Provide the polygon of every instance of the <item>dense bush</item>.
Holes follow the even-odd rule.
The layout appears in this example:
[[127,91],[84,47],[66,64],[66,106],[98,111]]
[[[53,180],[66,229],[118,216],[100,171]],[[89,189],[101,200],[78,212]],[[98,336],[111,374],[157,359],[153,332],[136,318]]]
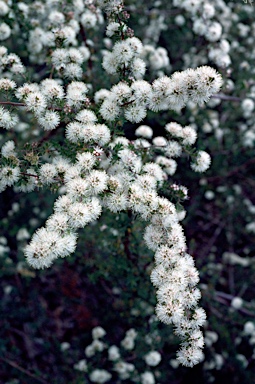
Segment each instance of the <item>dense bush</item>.
[[1,230],[0,239],[1,285],[0,378],[2,383],[120,383],[163,384],[170,383],[252,382],[254,377],[255,341],[254,263],[255,205],[254,185],[255,99],[254,39],[255,29],[253,1],[168,0],[143,2],[114,0],[86,0],[4,1],[0,3],[0,147],[0,193]]

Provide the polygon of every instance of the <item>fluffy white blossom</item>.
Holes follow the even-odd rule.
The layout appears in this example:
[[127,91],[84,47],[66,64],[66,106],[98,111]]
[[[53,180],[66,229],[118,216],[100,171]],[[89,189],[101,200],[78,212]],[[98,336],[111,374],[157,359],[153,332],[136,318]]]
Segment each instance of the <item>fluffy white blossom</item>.
[[52,130],[56,128],[59,125],[60,121],[60,117],[57,111],[46,111],[44,114],[38,117],[38,121],[41,126],[46,130]]
[[108,371],[101,369],[96,369],[92,371],[92,372],[89,376],[90,380],[94,383],[102,384],[110,380],[112,376]]
[[211,158],[209,154],[207,152],[203,151],[199,151],[197,154],[195,161],[191,163],[191,167],[194,171],[199,172],[205,172],[209,167],[211,162]]
[[137,136],[141,136],[147,139],[148,139],[152,138],[153,134],[153,130],[148,126],[144,125],[139,126],[136,130],[135,133]]
[[147,371],[142,374],[141,375],[141,383],[144,384],[155,384],[155,379],[153,373],[152,373],[148,371]]
[[159,352],[155,351],[151,351],[144,356],[144,357],[146,364],[150,365],[148,366],[153,366],[153,367],[158,365],[159,364],[161,360],[161,356]]
[[9,140],[2,146],[1,151],[2,156],[6,158],[15,157],[16,155],[15,148],[15,144],[13,140]]
[[74,365],[74,369],[75,369],[81,372],[87,372],[88,367],[87,366],[87,361],[84,359],[81,360],[77,363]]
[[39,177],[40,181],[44,184],[50,184],[54,182],[57,175],[57,171],[55,165],[51,164],[45,164],[41,166],[39,170]]
[[102,327],[98,326],[94,328],[93,327],[92,334],[93,339],[97,339],[101,338],[106,335],[106,332]]
[[113,345],[109,347],[108,352],[108,357],[110,361],[115,361],[119,359],[120,359],[120,355],[119,348],[117,346]]
[[18,119],[17,115],[14,114],[9,112],[9,111],[0,106],[0,126],[1,128],[10,129],[14,128],[17,123],[18,123]]

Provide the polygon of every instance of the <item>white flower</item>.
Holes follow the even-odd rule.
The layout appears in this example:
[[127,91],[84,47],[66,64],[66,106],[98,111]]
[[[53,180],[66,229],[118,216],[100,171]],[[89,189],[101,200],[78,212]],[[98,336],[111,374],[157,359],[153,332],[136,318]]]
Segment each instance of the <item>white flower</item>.
[[9,140],[3,145],[1,149],[1,153],[3,157],[8,158],[15,156],[16,156],[15,148],[15,144],[13,140]]
[[111,138],[111,134],[109,128],[104,124],[95,124],[94,127],[94,129],[91,135],[91,140],[93,140],[98,143],[99,146],[103,146],[109,143],[109,142]]
[[97,104],[103,101],[111,95],[111,92],[109,90],[105,89],[101,89],[95,93],[94,98],[96,104]]
[[17,89],[15,93],[16,97],[21,100],[22,100],[27,97],[30,93],[35,93],[40,91],[38,84],[34,83],[25,83],[25,84]]
[[24,192],[30,192],[34,190],[38,183],[38,178],[37,174],[33,168],[30,168],[26,170],[27,176],[26,175],[26,180],[22,179],[22,184],[18,186],[15,186],[15,190],[17,191]]
[[13,81],[7,78],[1,78],[0,81],[0,90],[6,91],[11,90],[12,90],[16,87],[16,83]]
[[76,247],[77,240],[77,236],[76,233],[70,233],[62,235],[61,236],[56,244],[55,249],[54,251],[58,258],[59,257],[63,257],[61,258],[68,256],[75,251]]
[[175,263],[176,261],[176,253],[175,249],[169,247],[165,245],[163,245],[156,251],[155,256],[155,260],[157,265],[163,264],[161,265],[165,268],[166,268]]
[[164,243],[164,233],[162,229],[156,226],[150,225],[146,227],[144,235],[144,239],[148,248],[153,250],[156,251],[158,247]]
[[109,23],[106,29],[106,35],[109,37],[111,37],[119,30],[120,24],[116,22],[112,22],[110,23]]
[[196,102],[200,104],[204,102],[209,100],[210,96],[216,93],[218,93],[221,87],[223,82],[220,74],[216,72],[216,70],[208,66],[201,66],[203,67],[198,67],[195,72],[197,77],[196,84],[196,88],[191,92],[190,93],[194,100]]
[[155,384],[155,380],[154,376],[151,372],[147,371],[142,374],[141,375],[141,384]]
[[53,52],[51,57],[52,63],[53,66],[57,68],[56,69],[64,68],[65,66],[68,62],[68,53],[67,49],[55,49]]
[[77,363],[74,365],[74,369],[75,369],[82,372],[87,372],[87,361],[84,359],[81,360]]
[[102,67],[104,68],[107,73],[111,74],[115,74],[117,71],[118,65],[118,61],[116,57],[113,53],[109,52],[107,52],[106,54],[105,52],[102,63]]
[[153,138],[152,143],[157,147],[166,147],[167,145],[167,141],[164,137],[160,136],[156,136],[158,137]]
[[75,203],[72,203],[68,210],[69,221],[71,226],[76,229],[77,228],[82,228],[92,221],[92,216],[88,205],[83,203],[77,202],[73,202]]
[[134,56],[134,52],[131,47],[127,40],[122,40],[124,41],[119,41],[114,45],[112,53],[114,55],[115,59],[118,64],[123,64],[128,65],[130,61],[133,57]]
[[202,18],[198,18],[194,21],[193,26],[193,30],[196,34],[201,36],[205,35],[205,34],[207,30],[207,26]]
[[5,2],[6,1],[2,1],[2,0],[0,2],[0,16],[4,16],[8,14],[10,10],[8,6]]
[[138,156],[132,151],[126,148],[124,149],[123,149],[118,152],[118,156],[121,160],[125,168],[130,168],[132,171],[133,172],[137,173],[140,172],[142,164],[142,162],[139,156]]
[[188,367],[192,367],[202,361],[203,361],[204,357],[204,356],[200,348],[191,347],[187,347],[183,346],[177,353],[177,360],[183,365]]
[[44,114],[38,117],[38,121],[41,126],[46,130],[52,130],[56,128],[59,125],[60,121],[60,117],[58,112],[54,111],[46,111]]
[[139,123],[145,118],[147,113],[146,108],[141,105],[137,105],[139,104],[132,103],[127,107],[125,108],[124,115],[127,120],[133,123]]
[[175,160],[166,158],[167,157],[161,156],[157,156],[156,161],[156,163],[162,166],[164,171],[168,174],[171,175],[173,175],[175,172],[177,168],[177,164]]
[[80,50],[76,48],[70,48],[68,52],[70,61],[77,64],[81,65],[83,63],[84,59],[84,58]]
[[90,192],[94,194],[98,194],[104,191],[107,187],[107,181],[108,177],[105,171],[94,170],[92,171],[91,171],[86,180],[86,181],[88,184]]
[[95,164],[97,160],[95,156],[92,153],[88,152],[81,152],[83,153],[78,153],[76,157],[77,158],[76,167],[77,165],[77,170],[79,170],[82,172],[91,170]]
[[114,366],[114,370],[118,373],[121,380],[125,380],[129,378],[131,373],[135,370],[135,366],[132,364],[128,363],[124,361],[118,361]]
[[90,28],[94,28],[96,26],[97,22],[97,18],[96,14],[91,12],[91,11],[87,9],[81,16],[81,23],[84,27],[89,29]]
[[9,38],[11,34],[11,29],[8,24],[7,24],[3,22],[3,23],[0,24],[0,41],[1,41],[5,40]]
[[11,186],[20,179],[20,169],[18,166],[14,167],[9,166],[5,166],[0,169],[0,190],[4,190],[6,187],[7,186]]
[[7,129],[10,129],[14,128],[18,121],[18,119],[17,115],[12,114],[7,110],[6,110],[0,106],[0,127]]
[[99,112],[104,119],[108,121],[113,121],[119,116],[120,112],[120,108],[114,100],[113,102],[113,98],[106,98],[103,102],[99,110]]
[[154,177],[156,180],[160,182],[164,180],[164,173],[159,165],[155,163],[148,163],[143,166],[143,171]]
[[148,126],[144,125],[142,125],[138,127],[135,132],[136,136],[141,136],[148,139],[152,138],[153,134],[153,130]]
[[142,148],[146,149],[145,148],[147,149],[151,147],[151,144],[149,143],[150,142],[144,139],[136,139],[134,142],[134,147],[138,149],[144,149]]
[[140,175],[138,176],[136,181],[137,185],[144,190],[147,190],[156,189],[157,183],[157,181],[155,177],[151,175],[147,174],[143,175]]
[[87,61],[88,60],[90,56],[90,52],[88,48],[89,47],[83,46],[81,46],[78,48],[83,57],[83,61]]
[[116,101],[119,105],[129,99],[129,98],[131,94],[131,90],[129,86],[126,83],[122,82],[117,83],[119,84],[114,85],[111,89],[111,93],[112,100]]
[[135,99],[137,103],[142,103],[143,105],[147,105],[150,101],[152,94],[152,88],[150,84],[146,81],[142,80],[137,80],[132,83],[131,88],[133,91],[134,99]]
[[81,103],[87,101],[86,94],[88,92],[88,88],[87,87],[83,82],[73,81],[67,86],[67,92],[66,97],[67,101],[67,105],[71,107],[72,106],[78,107],[82,104]]
[[205,172],[209,167],[211,162],[211,158],[209,154],[207,152],[203,151],[198,151],[195,161],[191,163],[191,167],[194,171],[199,172]]
[[165,130],[171,134],[173,136],[178,138],[182,138],[183,136],[183,130],[181,125],[175,122],[170,122],[172,123],[168,123],[165,127]]
[[124,210],[126,210],[128,207],[129,206],[128,197],[126,193],[111,193],[109,196],[105,197],[104,203],[105,205],[110,211],[115,213]]
[[248,98],[247,98],[243,100],[241,104],[242,110],[245,112],[252,112],[254,110],[255,106],[255,104],[253,100]]
[[64,23],[65,19],[65,17],[63,13],[56,11],[52,11],[51,13],[50,11],[49,17],[49,21],[52,23],[57,25],[60,24]]
[[56,167],[58,173],[64,173],[69,169],[70,165],[70,160],[64,157],[60,156],[55,156],[57,157],[53,158],[53,163]]
[[207,31],[205,35],[208,41],[213,42],[218,41],[222,34],[222,27],[219,23],[215,21],[216,22],[212,22]]
[[[75,63],[70,63],[66,65],[63,71],[63,75],[68,79],[81,79],[83,74],[82,68],[77,64]],[[70,91],[69,94],[70,96]]]
[[135,79],[142,79],[146,71],[146,65],[144,61],[140,58],[134,58],[134,59],[131,66],[132,73]]
[[253,334],[255,330],[255,326],[253,322],[249,321],[245,323],[244,326],[244,334],[248,335],[252,335]]
[[57,212],[50,216],[46,222],[46,228],[50,230],[50,231],[54,231],[62,233],[66,232],[69,228],[68,219],[68,215],[67,215],[64,213]]
[[203,3],[203,17],[206,18],[210,19],[211,18],[215,15],[215,9],[213,5],[209,3],[205,3],[204,5]]
[[56,258],[57,256],[54,250],[54,246],[59,240],[59,235],[55,232],[49,232],[44,228],[40,228],[33,236],[31,241],[29,245],[27,245],[24,251],[27,261],[33,268],[37,269],[48,268]]
[[25,102],[27,106],[27,109],[32,111],[36,113],[36,114],[40,114],[43,113],[47,106],[46,100],[42,93],[36,92],[30,92],[25,99]]
[[231,302],[231,307],[238,310],[239,309],[243,306],[243,300],[239,297],[234,297]]
[[144,357],[146,364],[148,364],[150,366],[156,366],[160,363],[161,359],[161,356],[159,352],[155,351],[151,351],[144,356]]
[[[100,340],[98,338],[94,338],[94,339],[90,346],[87,347],[91,347],[91,351],[93,348],[94,353],[97,352],[101,352],[105,349],[106,345]],[[86,354],[86,350],[85,348],[85,352]]]
[[113,345],[109,347],[108,352],[108,357],[110,361],[115,361],[119,359],[120,358],[120,354],[119,349],[117,346]]
[[88,109],[83,109],[79,111],[79,112],[75,117],[76,120],[85,124],[91,123],[95,123],[97,120],[97,118],[94,112]]
[[135,346],[134,339],[129,337],[125,337],[121,342],[121,345],[124,349],[129,350],[135,349],[134,348]]
[[64,91],[63,88],[56,80],[52,79],[44,79],[41,83],[41,89],[42,93],[47,100],[51,100],[55,98],[58,99],[63,99],[64,95]]
[[50,184],[54,182],[57,175],[57,170],[55,165],[53,164],[45,164],[41,166],[39,170],[39,177],[40,181],[44,184]]
[[31,237],[27,229],[25,228],[20,228],[17,233],[16,238],[19,241],[21,241],[29,239]]
[[97,339],[101,338],[106,335],[106,332],[102,327],[98,326],[94,328],[93,327],[92,333],[92,337],[93,339]]
[[204,324],[206,320],[206,314],[203,308],[196,308],[193,315],[193,322],[195,322],[195,326],[199,327],[200,326],[204,325]]
[[184,126],[182,133],[183,131],[183,141],[182,141],[184,145],[193,145],[196,141],[197,137],[197,133],[196,132],[192,127],[188,126],[186,126],[185,128]]
[[90,380],[95,383],[100,384],[102,384],[110,380],[112,376],[108,371],[101,369],[95,369],[89,376]]
[[62,342],[60,345],[61,352],[62,350],[63,352],[69,349],[70,349],[71,346],[70,343],[66,342]]
[[94,345],[88,345],[85,349],[84,354],[85,352],[86,357],[89,357],[87,358],[94,356],[96,351],[95,350],[93,346]]
[[66,135],[67,139],[73,143],[76,143],[83,140],[84,136],[84,127],[81,123],[77,122],[70,122],[66,127]]

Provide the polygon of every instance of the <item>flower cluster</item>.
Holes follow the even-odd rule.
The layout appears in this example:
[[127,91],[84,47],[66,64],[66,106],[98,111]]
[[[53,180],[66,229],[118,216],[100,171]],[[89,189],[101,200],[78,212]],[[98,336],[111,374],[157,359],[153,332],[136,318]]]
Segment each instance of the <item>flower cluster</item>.
[[[101,327],[99,326],[92,329],[92,343],[85,348],[86,359],[82,359],[74,365],[74,369],[84,373],[92,383],[105,383],[118,378],[118,380],[123,381],[130,379],[141,384],[156,384],[156,379],[152,370],[161,363],[161,354],[155,350],[151,350],[142,356],[142,363],[145,367],[145,371],[139,374],[136,365],[136,360],[132,363],[128,363],[128,352],[131,354],[135,349],[135,340],[137,336],[136,330],[132,328],[127,331],[124,338],[120,341],[120,346],[114,345],[101,341],[106,338],[107,332]],[[93,357],[101,358],[103,353],[105,357],[103,362],[108,365],[104,369],[95,367],[95,362],[91,361],[92,356]],[[67,348],[71,348],[69,344]]]
[[[105,120],[109,121],[113,121],[119,117],[122,111],[124,112],[124,117],[129,121],[133,123],[139,123],[146,117],[148,109],[154,112],[165,110],[173,110],[180,111],[190,101],[196,104],[202,105],[209,100],[212,95],[218,92],[222,84],[221,76],[212,68],[207,66],[202,66],[195,70],[191,69],[181,72],[175,72],[171,77],[165,76],[158,78],[151,84],[144,80],[137,80],[132,82],[130,87],[125,82],[121,82],[111,88],[110,92],[105,95],[103,102],[100,108],[100,113]],[[119,55],[116,57],[123,57],[123,55]]]
[[[8,54],[5,48],[0,49],[1,69],[6,75],[0,82],[0,90],[8,99],[0,108],[0,127],[10,131],[21,130],[19,118],[32,127],[32,135],[42,135],[37,144],[33,143],[18,151],[13,140],[9,140],[1,147],[0,192],[13,185],[16,191],[27,192],[43,187],[58,191],[59,195],[54,204],[53,213],[45,222],[45,226],[37,230],[24,251],[27,262],[35,269],[48,268],[58,258],[66,257],[75,251],[78,235],[78,231],[99,218],[104,207],[114,213],[128,211],[148,222],[144,235],[144,240],[148,247],[155,252],[155,267],[151,273],[151,280],[157,290],[157,317],[165,323],[174,325],[176,334],[182,338],[182,346],[178,354],[179,361],[186,366],[192,366],[202,360],[203,337],[199,328],[205,322],[205,312],[197,306],[201,293],[196,287],[199,279],[192,257],[188,255],[185,237],[180,222],[186,214],[178,209],[174,203],[187,199],[187,188],[170,181],[177,168],[177,160],[184,151],[191,159],[191,168],[198,172],[205,172],[210,164],[210,156],[204,151],[193,148],[198,135],[194,127],[171,122],[164,127],[164,135],[155,135],[151,127],[144,125],[135,128],[136,140],[130,140],[125,137],[124,123],[141,123],[147,116],[148,111],[156,112],[172,110],[178,112],[189,103],[201,106],[220,90],[222,83],[221,75],[213,68],[206,66],[175,72],[170,76],[160,75],[151,82],[143,79],[145,74],[146,48],[126,25],[127,16],[120,1],[97,1],[97,7],[91,2],[73,1],[62,13],[58,4],[48,0],[38,8],[19,4],[15,12],[23,12],[25,20],[30,17],[31,12],[36,14],[28,36],[28,48],[30,52],[30,61],[37,64],[47,63],[50,76],[46,77],[46,70],[32,81],[14,82],[12,74],[24,75],[24,69],[19,58],[12,54]],[[102,20],[102,8],[110,19],[106,31],[108,38],[117,39],[111,50],[103,51],[102,66],[109,75],[118,75],[120,81],[106,89],[102,88],[94,92],[93,84],[85,81],[84,69],[88,60],[93,58],[88,47],[93,46],[84,37],[85,31],[99,27]],[[90,356],[106,347],[99,339],[104,335],[98,328],[93,337],[94,341],[86,348],[86,355]],[[109,374],[95,370],[90,377],[91,382],[103,382],[111,380]],[[134,369],[120,361],[114,367],[123,379]],[[122,347],[128,350],[133,348],[136,334],[130,331],[121,343]],[[145,362],[153,367],[159,363],[160,357],[155,351],[145,356]],[[172,202],[159,192],[168,182]],[[155,69],[168,66],[166,53],[161,51],[164,63]],[[142,382],[150,381],[150,374],[145,371]],[[7,108],[17,107],[18,116]],[[80,35],[86,40],[79,46]],[[44,20],[40,28],[37,23],[40,19]],[[44,147],[45,141],[50,143]]]

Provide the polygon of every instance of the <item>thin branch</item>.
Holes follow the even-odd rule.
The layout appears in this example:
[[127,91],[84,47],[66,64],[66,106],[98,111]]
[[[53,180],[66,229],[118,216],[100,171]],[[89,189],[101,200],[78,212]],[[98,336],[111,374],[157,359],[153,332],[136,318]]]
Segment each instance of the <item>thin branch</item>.
[[[79,27],[80,25],[80,31],[82,39],[86,47],[89,49],[89,46],[87,42],[87,38],[85,30],[82,24],[80,22]],[[89,56],[88,62],[88,66],[91,72],[93,66],[92,59],[91,61],[91,56]]]
[[39,176],[37,175],[27,173],[23,172],[21,172],[22,175],[27,176],[35,177],[35,178],[39,179]]
[[[0,105],[6,105],[18,107],[26,107],[27,105],[28,104],[15,102],[7,101],[0,101]],[[62,111],[62,108],[54,107],[47,107],[47,109],[51,110]]]
[[[229,303],[225,300],[230,300],[232,301],[235,297],[235,296],[228,294],[227,294],[223,292],[215,291],[216,296],[216,300],[221,303],[225,305],[229,306]],[[246,309],[241,307],[242,308],[238,308],[238,311],[242,313],[250,316],[255,317],[255,313],[251,312],[250,311]]]
[[26,106],[26,104],[24,103],[13,102],[7,101],[0,101],[0,104],[3,105],[18,106]]
[[132,254],[130,250],[130,245],[131,229],[132,215],[132,211],[130,210],[128,210],[128,213],[129,223],[127,227],[125,232],[124,247],[125,253],[128,258],[132,260],[133,260]]
[[33,374],[29,371],[20,366],[15,362],[6,358],[0,357],[0,361],[1,360],[5,362],[15,368],[22,372],[28,376],[36,380],[41,383],[46,384],[50,384],[44,380],[38,377]]
[[213,95],[210,97],[218,99],[231,101],[235,101],[239,102],[243,100],[243,98],[238,97],[234,96],[230,96],[222,94],[215,94],[217,95]]
[[255,158],[251,158],[253,159],[250,159],[246,162],[241,165],[236,167],[231,171],[224,175],[219,176],[215,176],[207,178],[207,181],[212,181],[221,180],[222,178],[226,179],[225,178],[235,175],[237,173],[238,173],[252,164],[255,163]]
[[55,68],[56,67],[52,66],[49,78],[52,79],[53,77],[53,75]]

